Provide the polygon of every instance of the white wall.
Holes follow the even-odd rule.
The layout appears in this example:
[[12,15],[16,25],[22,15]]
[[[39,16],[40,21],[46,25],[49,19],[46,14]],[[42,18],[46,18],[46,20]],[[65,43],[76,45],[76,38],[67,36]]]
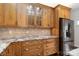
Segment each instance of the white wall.
[[79,47],[79,25],[77,25],[77,21],[79,21],[79,8],[79,4],[77,5],[76,6],[77,7],[78,5],[78,8],[73,8],[76,7],[74,6],[71,11],[71,19],[74,20],[74,43],[76,44],[73,44],[77,47]]

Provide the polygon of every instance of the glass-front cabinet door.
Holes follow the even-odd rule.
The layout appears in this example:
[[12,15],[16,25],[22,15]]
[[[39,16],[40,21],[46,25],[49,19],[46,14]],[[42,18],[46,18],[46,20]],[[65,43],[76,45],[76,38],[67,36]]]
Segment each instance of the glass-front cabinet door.
[[41,26],[42,14],[42,10],[39,4],[38,4],[30,3],[32,4],[27,4],[27,9],[26,9],[28,17],[28,25],[33,26]]
[[28,25],[30,25],[34,26],[35,24],[34,25],[35,21],[35,13],[34,6],[31,4],[27,4],[26,10],[28,18]]
[[36,7],[36,24],[37,26],[41,26],[42,24],[42,22],[43,10],[40,6],[40,5]]

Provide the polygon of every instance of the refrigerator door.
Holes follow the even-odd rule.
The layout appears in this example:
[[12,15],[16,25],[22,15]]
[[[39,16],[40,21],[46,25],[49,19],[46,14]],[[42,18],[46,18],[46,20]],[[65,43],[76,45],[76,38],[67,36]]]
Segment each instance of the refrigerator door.
[[63,35],[62,33],[63,37],[62,35],[63,38],[63,41],[73,41],[74,39],[74,24],[72,20],[64,20],[63,18],[62,22],[63,20],[62,25],[62,29]]
[[63,55],[68,55],[68,52],[72,50],[73,50],[73,45],[72,47],[73,43],[74,42],[64,42],[63,49]]
[[61,18],[60,21],[59,32],[60,36],[59,34],[60,38],[59,42],[60,41],[60,43],[59,43],[61,48],[60,47],[60,51],[62,52],[62,55],[67,55],[65,54],[73,48],[70,46],[74,46],[74,24],[72,20],[69,20]]

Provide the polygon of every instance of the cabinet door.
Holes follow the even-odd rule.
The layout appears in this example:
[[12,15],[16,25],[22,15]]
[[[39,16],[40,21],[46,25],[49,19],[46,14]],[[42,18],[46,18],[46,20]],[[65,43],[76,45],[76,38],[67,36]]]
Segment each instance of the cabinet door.
[[50,27],[54,27],[54,21],[53,23],[54,19],[54,9],[53,8],[49,8],[48,20],[48,26]]
[[47,41],[47,42],[43,44],[44,50],[44,55],[50,55],[56,53],[57,53],[56,46],[56,42],[57,44],[56,39],[49,39],[45,41]]
[[35,6],[32,2],[31,4],[27,4],[27,8],[26,8],[28,19],[28,26],[35,26],[35,18],[36,14],[35,11],[36,13]]
[[47,9],[46,7],[43,7],[43,13],[42,24],[43,27],[48,27],[47,15],[48,10]]
[[26,8],[27,7],[26,4],[17,4],[17,26],[20,27],[27,27],[28,25],[27,15]]
[[35,17],[35,24],[38,26],[42,26],[42,22],[43,10],[40,4],[35,4],[35,11],[36,9],[35,14],[36,12]]
[[4,12],[5,24],[5,26],[16,26],[16,4],[4,4],[4,10],[5,8]]
[[42,26],[45,27],[53,27],[53,17],[54,13],[53,12],[53,8],[45,6],[42,7],[43,11],[42,22]]
[[59,6],[58,8],[59,16],[60,18],[64,18],[64,7],[63,6]]
[[64,10],[65,18],[70,19],[70,11],[71,13],[70,8],[65,8]]
[[3,4],[0,3],[0,26],[4,25],[4,14],[3,16],[4,12],[4,10],[3,6],[4,8]]
[[58,12],[59,12],[58,16],[62,18],[66,18],[69,19],[70,17],[70,8],[60,5],[56,8],[58,8]]

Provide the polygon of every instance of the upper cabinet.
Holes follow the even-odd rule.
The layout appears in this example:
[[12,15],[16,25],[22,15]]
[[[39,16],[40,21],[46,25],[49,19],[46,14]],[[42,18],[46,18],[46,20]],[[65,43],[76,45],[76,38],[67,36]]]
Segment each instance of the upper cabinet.
[[45,6],[43,6],[43,11],[42,22],[42,26],[45,27],[53,27],[54,24],[53,23],[54,18],[53,20],[54,16],[53,10],[54,12],[53,8]]
[[[56,22],[59,21],[55,19],[57,18],[57,19],[61,17],[61,18],[65,18],[69,19],[70,17],[70,11],[71,9],[67,7],[60,5],[59,4],[56,8],[48,7],[48,6],[37,3],[16,3],[18,4],[14,3],[5,3],[1,4],[0,2],[0,26],[11,27],[40,27],[45,28],[43,27],[50,28],[54,27],[55,23],[56,20]],[[56,24],[58,25],[57,22]]]
[[42,12],[43,14],[43,12],[40,6],[36,4],[30,3],[26,3],[28,4],[17,4],[17,25],[20,27],[30,27],[31,26],[32,27],[37,26],[41,26]]
[[50,27],[53,27],[53,8],[47,6],[37,3],[16,3],[18,4],[12,3],[2,3],[4,4],[0,4],[0,26],[9,27],[48,27],[46,28]]
[[4,24],[4,19],[3,14],[4,13],[3,9],[4,11],[3,4],[0,3],[0,26],[3,26]]
[[21,27],[54,27],[52,25],[54,24],[52,23],[53,21],[53,8],[51,8],[47,6],[42,5],[37,3],[28,3],[26,4],[17,4],[17,25]]
[[8,27],[11,26],[9,27],[13,26],[12,27],[16,26],[16,4],[10,3],[12,4],[8,3],[10,4],[5,3],[7,4],[3,3],[0,3],[0,27],[4,27],[4,26]]
[[42,22],[43,10],[40,6],[39,4],[35,4],[31,3],[33,4],[27,4],[27,9],[28,21],[28,25],[31,26],[41,26],[42,25],[41,22]]
[[26,9],[27,5],[23,4],[16,4],[17,8],[17,14],[16,12],[17,16],[17,26],[20,27],[26,27],[28,24],[28,19]]
[[4,8],[3,12],[4,16],[3,15],[4,19],[4,22],[5,26],[16,26],[16,4],[11,4],[13,3],[9,4],[4,4],[3,8]]
[[61,5],[59,5],[55,7],[54,10],[54,20],[55,18],[54,23],[54,27],[52,32],[54,36],[55,35],[59,36],[59,18],[63,18],[70,19],[71,9],[71,8]]
[[59,18],[65,18],[70,19],[70,16],[71,8],[66,7],[66,6],[59,5],[55,8],[57,13],[57,14]]

